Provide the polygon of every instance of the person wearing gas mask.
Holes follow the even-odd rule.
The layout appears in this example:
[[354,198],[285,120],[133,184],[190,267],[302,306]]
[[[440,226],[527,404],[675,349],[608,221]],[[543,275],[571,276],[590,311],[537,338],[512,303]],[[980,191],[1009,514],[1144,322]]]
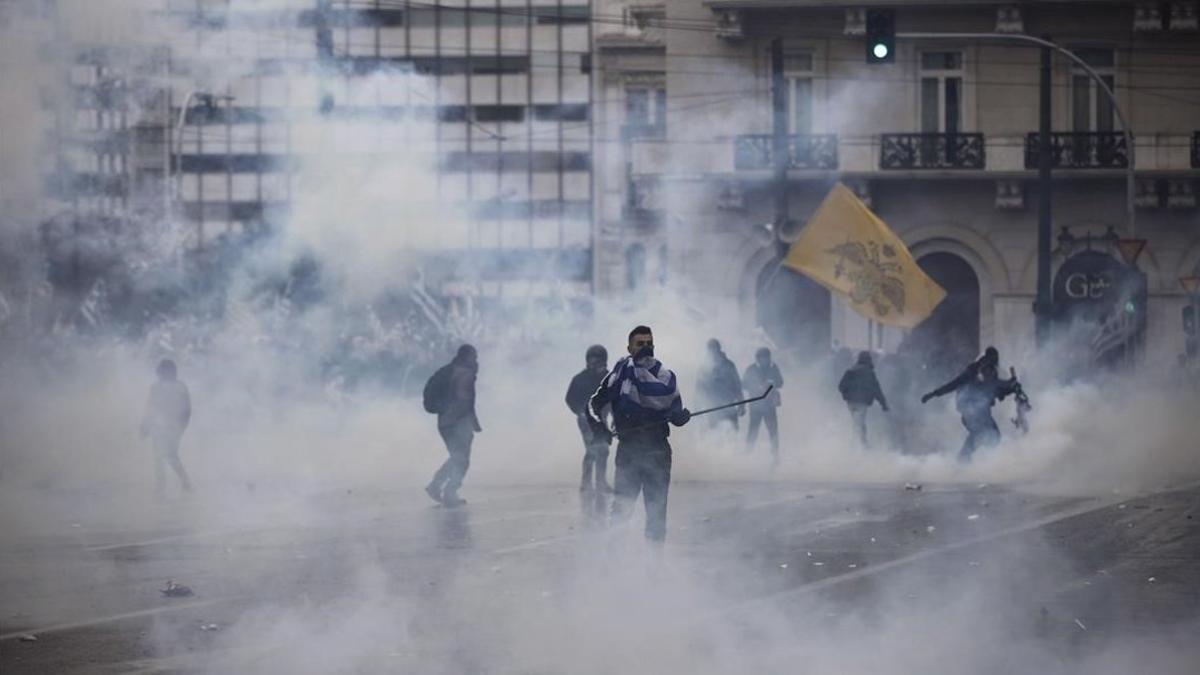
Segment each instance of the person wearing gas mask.
[[647,326],[637,326],[629,333],[627,350],[629,355],[620,359],[602,381],[588,402],[586,409],[589,423],[596,433],[608,433],[603,411],[610,408],[618,441],[615,460],[614,491],[611,519],[615,522],[628,519],[640,492],[643,498],[646,512],[645,536],[652,542],[662,543],[666,535],[666,516],[672,457],[668,424],[682,426],[690,420],[691,414],[683,405],[674,373],[656,359],[652,331]]
[[[594,431],[588,421],[586,409],[590,397],[596,391],[607,374],[607,351],[603,346],[593,345],[587,349],[585,357],[586,367],[572,378],[564,400],[574,415],[583,440],[584,450],[580,491],[613,492],[606,478],[606,470],[612,436],[606,430]],[[606,418],[609,410],[603,410],[601,415]]]
[[772,359],[771,351],[765,347],[757,350],[754,363],[747,367],[742,377],[742,382],[748,396],[760,396],[769,386],[774,387],[766,399],[750,404],[750,418],[748,426],[747,444],[748,450],[752,450],[757,440],[760,425],[765,424],[769,436],[773,461],[777,465],[779,461],[779,441],[777,409],[781,404],[781,396],[779,391],[783,385],[782,373]]
[[[723,351],[719,341],[714,338],[708,341],[707,346],[708,363],[698,379],[697,393],[700,405],[704,407],[716,407],[742,398],[742,383],[736,366]],[[746,412],[743,406],[734,407],[709,416],[709,428],[715,428],[724,424],[736,431],[739,426],[738,418]]]
[[989,345],[981,357],[967,365],[961,373],[949,382],[922,396],[921,400],[923,404],[932,399],[956,391],[956,408],[968,433],[959,454],[960,461],[969,461],[979,447],[995,446],[1000,441],[1000,433],[991,411],[994,403],[1016,392],[1019,386],[1014,370],[1010,369],[1011,377],[1006,380],[998,377],[998,351]]

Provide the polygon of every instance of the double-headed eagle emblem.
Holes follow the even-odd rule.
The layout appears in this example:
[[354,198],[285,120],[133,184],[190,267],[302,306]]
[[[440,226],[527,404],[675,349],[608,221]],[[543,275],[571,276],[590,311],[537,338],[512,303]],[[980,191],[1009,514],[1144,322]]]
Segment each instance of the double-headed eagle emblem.
[[901,271],[901,264],[895,260],[897,253],[895,248],[889,244],[879,245],[876,241],[861,242],[848,240],[825,251],[837,257],[834,269],[835,279],[846,277],[852,285],[849,295],[852,301],[857,304],[869,302],[879,316],[887,316],[892,309],[902,314],[905,308],[905,287],[903,281],[895,275]]

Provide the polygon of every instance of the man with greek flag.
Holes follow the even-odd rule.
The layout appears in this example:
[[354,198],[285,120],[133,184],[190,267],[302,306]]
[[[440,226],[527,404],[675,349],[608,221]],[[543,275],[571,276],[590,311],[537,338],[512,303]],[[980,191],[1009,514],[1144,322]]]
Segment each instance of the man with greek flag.
[[596,433],[609,433],[600,412],[610,405],[619,442],[616,451],[612,521],[628,519],[640,491],[643,496],[646,513],[645,535],[649,540],[660,543],[665,540],[667,502],[670,477],[672,453],[668,440],[670,424],[681,426],[690,421],[691,413],[682,405],[675,374],[654,357],[653,337],[650,327],[638,326],[628,336],[628,356],[619,360],[592,396],[587,405],[588,420]]

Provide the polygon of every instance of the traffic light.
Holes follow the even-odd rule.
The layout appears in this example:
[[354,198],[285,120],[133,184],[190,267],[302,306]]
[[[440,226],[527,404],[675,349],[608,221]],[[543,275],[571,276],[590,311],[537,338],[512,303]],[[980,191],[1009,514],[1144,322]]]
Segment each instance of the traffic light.
[[865,24],[866,30],[866,60],[868,64],[891,63],[895,61],[895,14],[893,9],[867,9]]

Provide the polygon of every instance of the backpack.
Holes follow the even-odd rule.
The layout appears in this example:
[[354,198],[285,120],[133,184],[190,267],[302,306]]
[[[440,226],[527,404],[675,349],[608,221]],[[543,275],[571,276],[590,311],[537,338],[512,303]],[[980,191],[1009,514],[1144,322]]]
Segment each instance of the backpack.
[[427,381],[423,390],[423,405],[426,412],[433,414],[441,414],[449,403],[450,389],[451,364],[438,369]]

